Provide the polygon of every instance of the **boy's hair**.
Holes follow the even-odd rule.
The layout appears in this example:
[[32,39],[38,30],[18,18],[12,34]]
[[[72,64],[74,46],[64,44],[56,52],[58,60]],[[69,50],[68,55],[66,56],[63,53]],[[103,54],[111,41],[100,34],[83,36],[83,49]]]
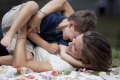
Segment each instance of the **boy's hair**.
[[96,27],[97,22],[97,18],[94,12],[90,10],[81,10],[79,11],[78,11],[74,13],[69,17],[68,16],[68,21],[74,21],[75,23],[75,30],[81,33],[83,33],[87,31],[92,30],[94,31]]
[[83,34],[83,39],[84,47],[82,51],[83,53],[83,60],[82,60],[84,64],[88,64],[92,65],[93,68],[97,70],[104,71],[108,71],[108,67],[109,69],[112,62],[112,54],[111,47],[107,39],[101,34],[97,32],[93,31],[89,31]]

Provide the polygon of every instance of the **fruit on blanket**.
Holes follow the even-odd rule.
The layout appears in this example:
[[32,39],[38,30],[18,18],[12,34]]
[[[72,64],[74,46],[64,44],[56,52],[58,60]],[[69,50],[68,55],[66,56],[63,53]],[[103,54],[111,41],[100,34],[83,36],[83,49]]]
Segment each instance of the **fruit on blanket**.
[[18,80],[27,80],[23,78],[19,78],[21,79],[15,79]]
[[36,77],[32,75],[27,75],[29,76],[24,76],[28,79],[34,79]]
[[19,68],[17,68],[17,73],[21,74],[19,73],[21,73],[21,69]]
[[17,73],[22,74],[23,74],[23,72],[22,68],[17,68]]
[[27,68],[17,68],[17,73],[21,74],[25,74],[30,70]]
[[53,76],[57,76],[59,73],[59,71],[52,71],[52,74]]

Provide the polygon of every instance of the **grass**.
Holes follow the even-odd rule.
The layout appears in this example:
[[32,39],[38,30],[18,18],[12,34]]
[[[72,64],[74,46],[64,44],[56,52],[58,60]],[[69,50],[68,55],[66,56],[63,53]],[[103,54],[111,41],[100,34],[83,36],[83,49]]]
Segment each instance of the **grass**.
[[112,49],[112,67],[120,66],[120,50],[116,49]]
[[120,50],[114,49],[112,49],[112,55],[113,57],[111,58],[116,59],[120,59]]
[[120,66],[120,16],[101,16],[99,17],[98,18],[98,23],[97,30],[103,34],[103,35],[107,37],[112,47],[112,67]]
[[[114,49],[115,47],[116,49],[118,42],[118,38],[119,40],[120,38],[120,16],[100,16],[102,17],[98,17],[98,23],[97,30],[107,37],[110,42],[110,43]],[[119,38],[118,37],[119,35]],[[119,43],[120,45],[120,42]]]

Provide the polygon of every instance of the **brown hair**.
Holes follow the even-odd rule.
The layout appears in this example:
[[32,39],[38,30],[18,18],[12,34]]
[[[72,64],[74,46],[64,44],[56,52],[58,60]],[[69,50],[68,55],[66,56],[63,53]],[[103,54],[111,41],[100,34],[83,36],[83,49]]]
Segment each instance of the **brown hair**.
[[93,68],[97,70],[106,71],[108,70],[108,67],[109,69],[112,62],[112,54],[111,47],[107,39],[101,34],[97,32],[93,31],[89,31],[83,34],[83,39],[84,47],[82,51],[83,53],[83,60],[82,60],[84,64],[88,64],[92,65]]
[[74,21],[75,23],[75,30],[81,33],[83,33],[90,30],[95,30],[97,22],[97,18],[94,12],[90,10],[81,10],[79,11],[78,11],[74,13],[69,17],[68,16],[68,21]]

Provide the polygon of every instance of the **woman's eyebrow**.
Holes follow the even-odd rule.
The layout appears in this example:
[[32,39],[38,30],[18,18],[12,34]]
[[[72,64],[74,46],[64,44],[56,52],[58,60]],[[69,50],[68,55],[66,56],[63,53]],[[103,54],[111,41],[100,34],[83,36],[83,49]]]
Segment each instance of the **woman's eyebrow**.
[[75,51],[77,51],[75,43],[74,42],[74,47]]
[[76,47],[74,47],[77,52],[78,52],[76,44],[74,42],[74,46]]
[[[75,50],[79,53],[80,52],[79,47],[78,49],[75,42],[74,41]],[[76,38],[75,39],[76,41]]]

